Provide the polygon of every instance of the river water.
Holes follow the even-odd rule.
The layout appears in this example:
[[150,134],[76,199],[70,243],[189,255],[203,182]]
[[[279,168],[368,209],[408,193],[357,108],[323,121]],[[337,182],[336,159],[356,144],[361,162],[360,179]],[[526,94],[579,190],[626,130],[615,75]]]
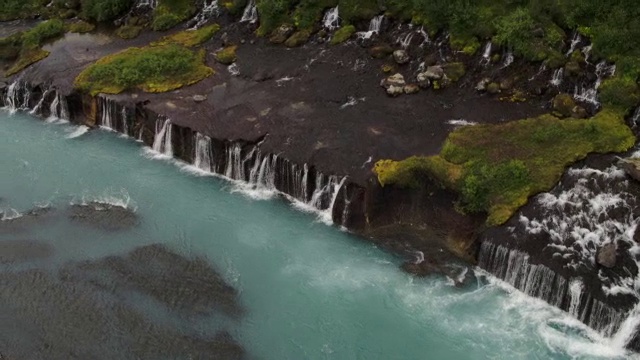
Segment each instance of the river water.
[[[525,296],[494,279],[481,276],[466,288],[458,288],[446,277],[415,278],[399,270],[400,260],[353,236],[320,221],[317,214],[305,212],[278,198],[260,199],[237,184],[201,173],[168,159],[160,159],[139,143],[108,131],[91,131],[58,122],[45,122],[21,113],[0,112],[0,211],[5,212],[0,227],[0,353],[10,359],[127,359],[131,358],[168,359],[208,358],[291,359],[522,359],[625,358],[631,356],[560,311],[540,301]],[[117,219],[107,224],[98,220],[102,217]],[[27,214],[36,207],[39,216]]]

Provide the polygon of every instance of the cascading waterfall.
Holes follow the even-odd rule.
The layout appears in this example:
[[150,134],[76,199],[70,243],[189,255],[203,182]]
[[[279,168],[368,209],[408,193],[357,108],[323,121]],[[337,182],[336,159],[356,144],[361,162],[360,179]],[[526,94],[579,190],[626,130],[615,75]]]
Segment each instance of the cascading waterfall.
[[632,126],[635,128],[639,125],[640,119],[640,107],[637,107],[634,112],[631,119]]
[[115,103],[112,103],[112,100],[104,97],[98,97],[99,111],[101,115],[99,126],[108,129],[112,130],[116,130],[114,120],[113,111],[115,108]]
[[47,97],[53,90],[54,89],[48,88],[43,92],[42,96],[36,105],[29,113],[32,115],[38,115],[42,109],[42,107]]
[[530,79],[529,77],[529,81],[531,81],[533,80],[545,71],[546,71],[546,64],[543,62],[538,70],[536,74],[534,74]]
[[326,11],[325,15],[324,15],[322,23],[323,23],[323,27],[331,31],[332,31],[340,27],[339,10],[337,5],[335,8],[332,8]]
[[508,50],[505,54],[503,59],[503,63],[502,67],[503,69],[509,67],[514,61],[514,56],[512,51],[510,50]]
[[582,39],[578,31],[575,31],[572,38],[570,45],[570,47],[566,54],[567,57],[571,55],[576,49],[579,44],[582,40]]
[[555,86],[557,87],[561,85],[564,77],[564,68],[560,68],[555,70],[550,81],[551,85]]
[[490,42],[489,40],[485,46],[484,50],[480,63],[482,66],[486,66],[490,63],[491,59],[492,44],[491,40]]
[[252,24],[256,23],[258,21],[259,17],[255,0],[250,0],[250,1],[245,8],[241,19],[240,22],[248,22]]
[[27,87],[26,83],[19,80],[16,80],[8,87],[6,95],[4,100],[5,106],[12,114],[19,110],[29,109],[29,104],[31,91]]
[[172,138],[172,124],[169,118],[163,121],[160,119],[156,119],[156,133],[152,147],[155,152],[162,154],[168,157],[173,157]]
[[417,33],[423,37],[423,41],[420,45],[420,47],[425,47],[423,46],[428,45],[432,42],[431,41],[427,32],[425,31],[423,26],[421,26],[420,29],[418,29]]
[[405,35],[402,38],[398,39],[397,43],[404,49],[408,49],[410,45],[413,38],[414,34],[413,32],[410,32]]
[[145,8],[155,9],[157,6],[157,0],[138,0],[136,4],[136,7],[139,8]]
[[124,105],[121,110],[122,131],[123,134],[129,136],[128,120],[127,109]]
[[608,65],[606,61],[602,61],[596,65],[595,73],[597,78],[592,88],[584,85],[576,85],[574,90],[574,94],[573,96],[576,100],[584,102],[589,103],[595,106],[599,106],[600,104],[597,94],[597,91],[605,77],[609,77],[615,75],[616,65]]
[[205,0],[204,6],[200,12],[190,21],[194,24],[190,29],[197,29],[205,24],[210,18],[218,13],[219,9],[218,0]]
[[380,15],[373,17],[370,22],[368,31],[362,32],[358,32],[357,35],[360,39],[364,40],[368,40],[369,39],[374,35],[376,35],[380,33],[381,26],[384,18],[384,15]]
[[211,138],[205,135],[199,134],[201,133],[196,133],[195,140],[195,147],[194,164],[197,168],[206,172],[212,172],[216,169],[212,161],[212,155]]
[[581,50],[584,55],[585,58],[585,62],[589,64],[589,57],[591,53],[592,49],[592,45],[591,44],[582,48],[582,50]]
[[56,94],[50,106],[50,112],[49,119],[53,120],[56,119],[69,120],[68,109],[67,103],[65,97],[56,91]]

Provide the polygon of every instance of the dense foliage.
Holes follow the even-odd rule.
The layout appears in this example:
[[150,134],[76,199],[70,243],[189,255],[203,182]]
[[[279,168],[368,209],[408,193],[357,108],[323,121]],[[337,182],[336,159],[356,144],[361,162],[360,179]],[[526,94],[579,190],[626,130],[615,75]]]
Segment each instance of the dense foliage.
[[113,20],[128,10],[133,5],[133,0],[82,0],[82,8],[84,16],[94,21],[103,22]]

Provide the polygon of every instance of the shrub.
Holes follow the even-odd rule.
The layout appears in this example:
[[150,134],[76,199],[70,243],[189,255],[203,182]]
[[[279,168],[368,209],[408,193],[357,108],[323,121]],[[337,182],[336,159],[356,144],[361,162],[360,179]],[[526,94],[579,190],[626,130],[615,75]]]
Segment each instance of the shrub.
[[223,64],[228,65],[236,61],[237,57],[236,54],[237,46],[233,45],[234,46],[229,46],[224,48],[220,50],[215,53],[215,57],[217,61]]
[[640,101],[640,95],[638,86],[634,79],[618,76],[604,81],[600,89],[600,97],[603,103],[619,108],[624,111],[628,110],[628,109],[637,105]]
[[139,35],[142,30],[141,26],[128,25],[124,25],[116,30],[116,35],[121,38],[124,39],[131,39],[135,38]]
[[100,22],[105,22],[113,20],[124,13],[131,8],[134,0],[82,0],[82,10],[85,17]]
[[153,30],[158,31],[163,31],[168,30],[179,24],[183,20],[178,16],[172,13],[168,13],[154,17],[152,25]]
[[336,31],[330,41],[331,46],[332,45],[336,45],[344,42],[350,38],[356,31],[356,28],[352,25],[348,25],[342,27]]
[[45,41],[59,36],[64,33],[64,23],[58,19],[54,19],[39,23],[38,25],[24,33],[22,37],[22,42],[23,48],[35,49],[41,46]]
[[92,24],[84,21],[79,21],[67,25],[67,29],[69,32],[76,33],[85,33],[93,31],[95,29],[95,25]]

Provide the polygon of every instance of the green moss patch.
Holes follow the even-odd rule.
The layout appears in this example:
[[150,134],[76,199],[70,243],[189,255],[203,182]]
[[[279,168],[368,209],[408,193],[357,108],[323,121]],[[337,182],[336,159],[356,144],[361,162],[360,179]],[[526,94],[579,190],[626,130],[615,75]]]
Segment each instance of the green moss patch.
[[635,138],[629,128],[625,125],[622,111],[606,108],[589,120],[560,120],[550,115],[495,125],[479,125],[460,128],[450,134],[439,155],[428,157],[413,157],[400,161],[383,160],[378,162],[374,170],[381,184],[408,187],[420,186],[420,175],[428,175],[438,180],[445,186],[459,193],[462,207],[471,212],[488,212],[488,225],[498,225],[507,221],[517,209],[525,204],[530,196],[550,189],[556,184],[566,167],[593,152],[601,153],[626,151],[634,144]]
[[117,29],[115,33],[119,37],[127,40],[136,38],[140,34],[143,29],[143,27],[141,26],[129,25],[124,25]]
[[152,28],[157,31],[163,31],[172,28],[181,22],[193,16],[196,11],[195,0],[159,0],[159,4],[154,11],[153,17]]
[[81,21],[74,22],[66,25],[66,29],[68,32],[75,33],[87,33],[92,31],[95,29],[95,25],[87,22],[85,21],[79,20]]
[[223,64],[227,65],[231,64],[236,61],[237,57],[236,53],[237,47],[238,46],[233,45],[232,46],[228,46],[216,52],[214,56],[217,61]]
[[351,25],[347,25],[347,26],[342,27],[336,31],[330,41],[331,46],[332,45],[336,45],[344,42],[350,38],[356,31],[356,30],[355,26]]
[[188,47],[191,47],[199,45],[210,39],[220,30],[220,26],[217,24],[213,24],[196,30],[189,30],[178,32],[172,35],[164,37],[158,42],[153,45],[159,45],[176,44]]
[[[2,52],[3,58],[10,59],[14,58],[17,52],[17,58],[5,75],[8,76],[18,73],[27,67],[47,57],[50,53],[40,48],[45,42],[56,38],[64,34],[65,28],[64,23],[58,19],[43,21],[33,28],[23,33],[14,35],[8,38],[0,40],[0,44],[6,44],[6,48]],[[19,43],[19,52],[17,50]]]
[[50,53],[47,51],[38,48],[34,49],[24,50],[17,60],[6,73],[5,75],[8,76],[15,74],[21,71],[27,67],[47,57]]
[[75,79],[74,87],[94,95],[101,93],[117,94],[128,89],[137,88],[147,92],[165,92],[195,83],[213,74],[213,70],[204,64],[205,51],[194,52],[184,47],[177,45],[165,45],[161,46],[151,46],[140,48],[130,48],[121,52],[105,57],[88,67]]

